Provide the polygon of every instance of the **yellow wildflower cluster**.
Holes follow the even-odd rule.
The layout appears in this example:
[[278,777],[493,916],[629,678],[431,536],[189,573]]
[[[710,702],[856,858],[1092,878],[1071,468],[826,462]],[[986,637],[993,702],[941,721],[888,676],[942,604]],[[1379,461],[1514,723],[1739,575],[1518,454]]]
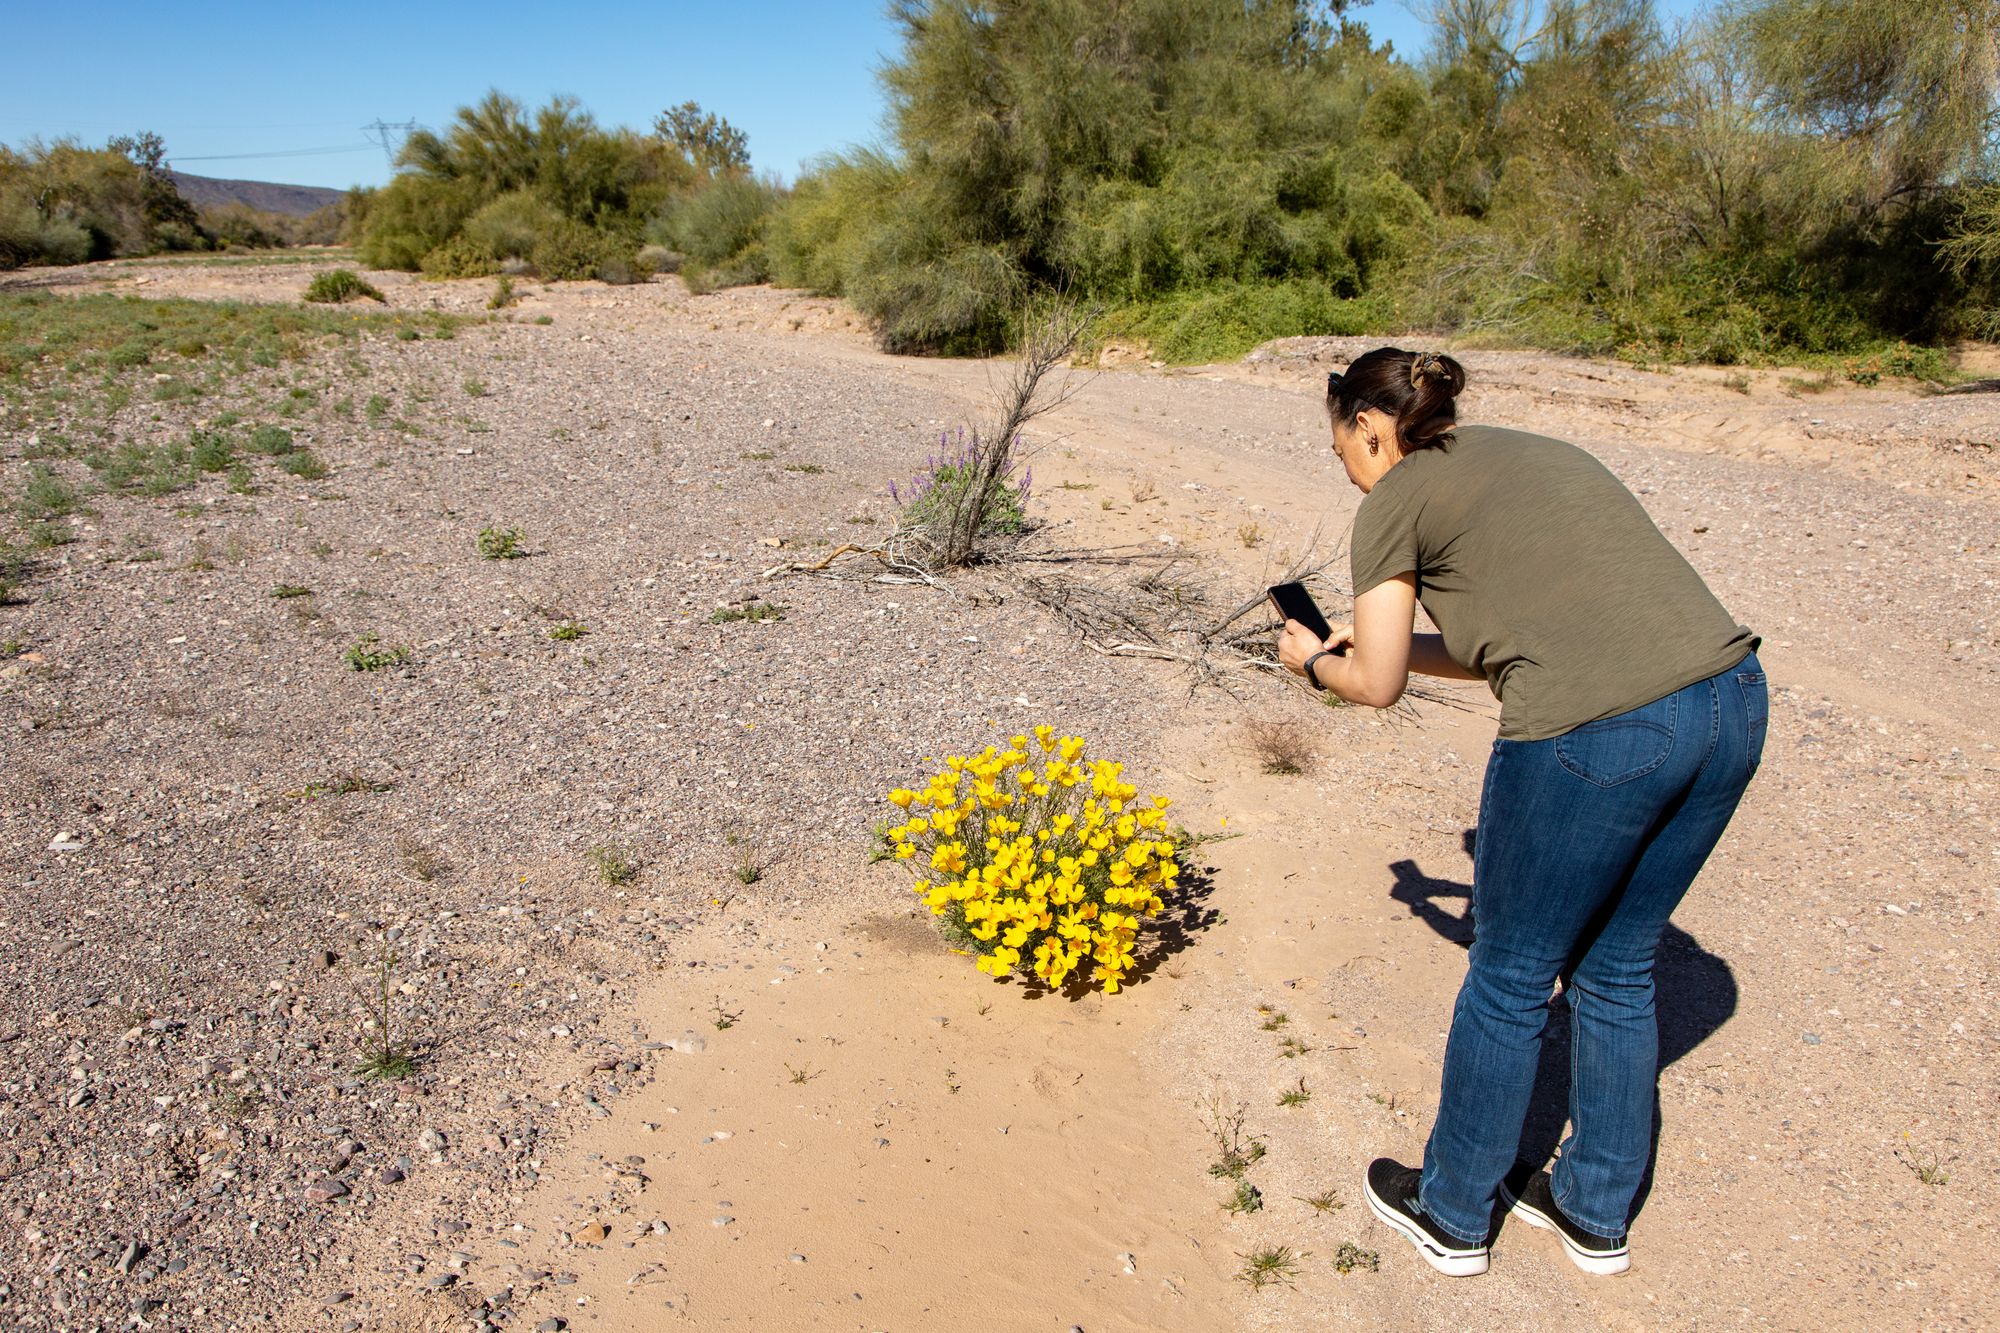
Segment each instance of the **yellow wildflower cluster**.
[[1166,824],[1167,798],[1140,799],[1118,763],[1086,759],[1084,741],[1040,725],[1031,736],[1015,735],[1005,750],[990,746],[976,756],[951,756],[922,789],[898,788],[887,796],[907,817],[883,831],[890,851],[922,874],[914,889],[951,932],[979,954],[978,968],[1000,979],[1023,967],[1053,988],[1076,976],[1093,980],[1114,994],[1134,968],[1134,947],[1144,920],[1161,912],[1179,874],[1178,850]]

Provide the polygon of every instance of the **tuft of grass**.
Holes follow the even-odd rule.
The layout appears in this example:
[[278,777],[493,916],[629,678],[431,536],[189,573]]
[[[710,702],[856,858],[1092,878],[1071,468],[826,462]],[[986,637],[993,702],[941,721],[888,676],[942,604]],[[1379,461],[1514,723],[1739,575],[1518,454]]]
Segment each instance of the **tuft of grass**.
[[1316,758],[1316,751],[1309,733],[1296,724],[1282,718],[1261,718],[1247,722],[1246,732],[1251,749],[1263,772],[1272,775],[1293,776],[1305,773]]
[[1941,1187],[1949,1183],[1950,1176],[1943,1166],[1941,1157],[1934,1151],[1927,1155],[1917,1149],[1906,1131],[1905,1136],[1905,1147],[1902,1154],[1906,1163],[1920,1182],[1930,1187]]
[[1255,1291],[1272,1284],[1293,1285],[1301,1262],[1306,1255],[1287,1246],[1269,1246],[1237,1256],[1244,1261],[1244,1266],[1236,1275],[1237,1280],[1244,1281]]
[[1280,1011],[1274,1011],[1264,1007],[1260,1007],[1259,1012],[1263,1017],[1260,1027],[1263,1031],[1274,1032],[1288,1024],[1290,1020],[1288,1014]]
[[822,475],[826,470],[823,466],[811,463],[794,463],[783,465],[783,470],[787,472],[809,475]]
[[404,645],[379,646],[379,635],[370,631],[345,651],[343,661],[356,672],[368,672],[404,664],[413,659],[412,650]]
[[1299,1107],[1310,1101],[1312,1095],[1301,1076],[1295,1087],[1281,1092],[1277,1101],[1280,1107]]
[[519,298],[511,276],[503,273],[497,278],[493,292],[487,303],[487,310],[498,310],[510,307],[516,304]]
[[207,474],[227,471],[235,462],[235,443],[226,432],[218,430],[195,430],[190,437],[190,454],[193,467]]
[[482,558],[490,560],[508,560],[526,557],[528,553],[523,547],[524,531],[517,527],[502,529],[495,525],[481,529],[475,540],[475,548]]
[[614,887],[628,883],[636,877],[638,867],[623,848],[609,844],[594,846],[587,854],[587,859],[602,882]]
[[1245,523],[1239,526],[1237,533],[1241,545],[1247,549],[1255,549],[1261,544],[1265,537],[1265,533],[1259,524],[1253,521]]
[[367,299],[386,305],[386,298],[383,293],[352,270],[339,268],[315,275],[302,295],[302,301],[318,304],[338,304],[357,299]]
[[1320,1214],[1337,1211],[1345,1206],[1334,1189],[1326,1189],[1313,1196],[1293,1196]]
[[273,587],[270,592],[270,596],[275,599],[282,600],[313,596],[314,589],[302,585],[280,584]]
[[801,1085],[809,1083],[813,1079],[826,1071],[813,1071],[809,1065],[795,1068],[786,1062],[785,1067],[789,1074],[791,1083]]
[[462,382],[463,391],[469,396],[477,398],[486,396],[488,391],[486,384],[480,379],[469,377]]
[[578,622],[567,621],[551,628],[547,634],[550,639],[560,642],[571,642],[582,638],[590,632],[586,626]]
[[783,619],[785,607],[773,604],[754,601],[741,606],[719,607],[712,612],[709,618],[711,624],[721,624],[746,621],[751,622],[774,621]]

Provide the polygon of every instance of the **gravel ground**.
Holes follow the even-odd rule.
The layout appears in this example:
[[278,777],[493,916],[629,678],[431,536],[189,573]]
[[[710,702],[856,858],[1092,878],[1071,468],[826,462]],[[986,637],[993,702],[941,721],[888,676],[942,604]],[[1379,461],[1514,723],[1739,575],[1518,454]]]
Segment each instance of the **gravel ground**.
[[[360,1325],[343,1293],[456,1287],[464,1232],[488,1230],[575,1128],[654,1076],[662,1056],[622,1017],[652,972],[686,965],[675,937],[723,901],[755,916],[836,904],[882,789],[932,756],[1043,719],[1170,770],[1236,766],[1205,812],[1344,847],[1356,870],[1320,909],[1345,930],[1337,955],[1293,973],[1245,932],[1297,904],[1253,891],[1264,863],[1243,862],[1241,922],[1190,981],[1209,1020],[1170,1031],[1164,1060],[1190,1098],[1217,1079],[1265,1099],[1248,1025],[1272,986],[1293,980],[1370,1038],[1277,1070],[1399,1095],[1273,1128],[1297,1169],[1420,1136],[1457,955],[1444,916],[1382,901],[1384,868],[1407,861],[1451,879],[1490,722],[1426,704],[1415,727],[1337,715],[1327,745],[1368,757],[1284,789],[1255,776],[1229,720],[1280,695],[1189,694],[1173,667],[1099,660],[999,579],[975,576],[948,591],[757,575],[769,565],[885,529],[885,483],[981,401],[988,366],[879,357],[835,304],[765,290],[689,299],[676,285],[532,289],[514,321],[467,328],[450,341],[380,339],[287,377],[244,381],[251,410],[304,384],[319,402],[292,423],[334,470],[317,483],[259,473],[260,493],[232,495],[216,477],[162,500],[102,499],[1,619],[0,926],[11,936],[0,1008],[0,1314],[19,1329],[279,1327],[301,1291],[332,1328]],[[1517,354],[1466,354],[1479,388],[1467,414],[1577,438],[1628,480],[1740,618],[1763,631],[1777,691],[1768,762],[1730,844],[1683,915],[1688,936],[1731,968],[1738,1013],[1666,1073],[1657,1230],[1663,1285],[1559,1322],[1976,1325],[1995,1293],[1974,1256],[1992,1245],[1994,792],[2000,712],[1993,398],[1750,384]],[[1344,343],[1280,343],[1239,368],[1103,375],[1064,413],[1040,471],[1054,539],[1156,541],[1247,587],[1318,523],[1336,532],[1353,509],[1304,394]],[[1383,1283],[1305,1286],[1246,1307],[1246,1323],[1493,1326],[1386,1259]],[[285,300],[304,271],[131,265],[26,275],[9,283]],[[406,1079],[358,1078],[382,961],[390,959],[392,1033],[418,1056]],[[480,309],[487,287],[381,278],[397,308]],[[179,438],[211,402],[129,413],[125,438]],[[377,672],[349,670],[342,653],[370,633],[411,657]],[[526,559],[481,560],[473,543],[482,527],[521,528]],[[711,624],[713,611],[763,599],[782,619]],[[15,492],[29,441],[0,439],[0,475]],[[387,398],[377,420],[339,417],[331,402]],[[634,868],[622,883],[598,871],[607,847]]]

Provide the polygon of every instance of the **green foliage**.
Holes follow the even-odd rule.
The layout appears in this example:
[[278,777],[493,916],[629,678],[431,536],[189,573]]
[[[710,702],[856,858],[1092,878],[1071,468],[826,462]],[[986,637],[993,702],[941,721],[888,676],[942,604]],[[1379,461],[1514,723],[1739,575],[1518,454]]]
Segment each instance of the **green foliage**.
[[783,197],[778,185],[740,174],[721,176],[706,185],[670,200],[647,232],[648,240],[682,255],[681,270],[696,290],[766,281],[771,273],[763,242],[766,221]]
[[351,270],[342,268],[316,274],[309,283],[301,298],[304,302],[323,304],[337,304],[356,299],[368,299],[386,305],[386,299],[382,292]]
[[17,151],[0,145],[0,270],[28,264],[65,264],[174,249],[206,248],[209,243],[191,206],[176,192],[165,166],[165,145],[156,134],[114,137],[103,149],[90,149],[69,138],[48,144],[32,140]]
[[492,560],[508,560],[522,558],[528,554],[523,545],[524,533],[518,526],[502,529],[496,526],[489,526],[480,531],[475,540],[475,549],[482,558]]
[[1111,309],[1098,337],[1138,339],[1169,361],[1233,356],[1271,335],[1426,328],[1571,350],[1731,362],[1865,353],[2000,329],[1999,64],[1990,58],[1991,0],[1745,0],[1668,35],[1647,0],[1440,0],[1421,62],[1379,48],[1335,6],[1303,0],[1134,0],[1112,7],[1071,0],[896,0],[903,47],[885,70],[892,147],[823,158],[763,222],[763,252],[774,280],[849,297],[893,351],[987,351],[1016,336],[1007,316],[1030,293],[1059,287]]
[[345,651],[342,659],[349,668],[358,672],[370,672],[404,664],[413,659],[413,653],[406,645],[381,645],[378,633],[366,633]]

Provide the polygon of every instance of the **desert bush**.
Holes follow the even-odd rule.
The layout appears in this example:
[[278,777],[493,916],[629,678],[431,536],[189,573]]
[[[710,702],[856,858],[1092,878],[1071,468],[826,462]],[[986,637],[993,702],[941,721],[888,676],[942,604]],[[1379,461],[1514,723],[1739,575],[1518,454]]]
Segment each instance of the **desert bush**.
[[172,249],[202,248],[208,244],[192,207],[177,193],[165,165],[165,144],[154,134],[115,137],[102,148],[89,148],[70,138],[47,143],[32,139],[18,150],[0,146],[0,268],[35,263],[71,263]]
[[766,281],[771,273],[763,243],[765,223],[782,199],[783,191],[776,183],[740,174],[727,174],[669,200],[646,232],[651,244],[676,252],[682,257],[680,269],[694,286],[697,282],[709,288]]
[[301,299],[309,303],[337,304],[356,299],[367,299],[386,304],[386,299],[382,292],[353,271],[346,269],[336,269],[316,274],[310,281]]
[[454,236],[426,253],[419,262],[419,268],[425,277],[435,279],[455,279],[491,276],[498,271],[497,260],[485,249],[463,234]]
[[1114,994],[1132,976],[1141,932],[1174,892],[1180,871],[1178,842],[1166,824],[1167,798],[1141,799],[1118,763],[1087,759],[1084,740],[1040,726],[1001,749],[990,746],[977,755],[953,756],[919,789],[897,788],[886,798],[906,816],[882,832],[884,850],[897,859],[911,862],[921,877],[914,888],[953,942],[978,955],[978,969],[999,979],[1022,971],[1055,989],[1074,977]]
[[938,448],[929,455],[924,466],[906,483],[890,483],[891,498],[900,508],[903,525],[920,528],[948,528],[962,511],[978,503],[981,508],[975,530],[982,535],[1021,533],[1025,523],[1025,506],[1032,488],[1032,471],[1016,460],[1014,441],[1004,445],[998,484],[986,489],[983,499],[975,494],[990,445],[976,433],[963,430],[940,436]]
[[468,218],[462,229],[462,237],[495,260],[530,257],[538,237],[559,220],[559,215],[529,189],[510,191],[492,200]]

